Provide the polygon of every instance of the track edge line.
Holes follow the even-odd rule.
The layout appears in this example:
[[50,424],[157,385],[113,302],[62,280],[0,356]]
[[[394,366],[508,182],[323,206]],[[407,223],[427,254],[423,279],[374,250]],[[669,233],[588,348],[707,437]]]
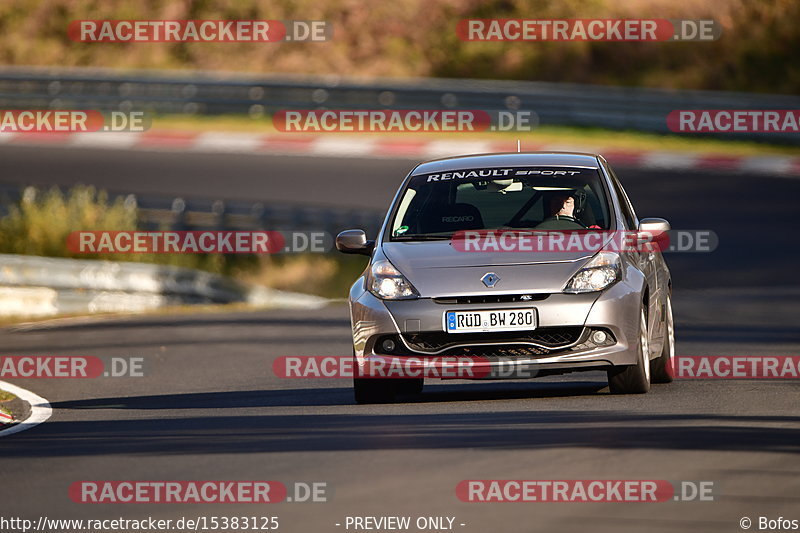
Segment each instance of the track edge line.
[[3,430],[0,430],[0,437],[6,436],[30,429],[48,420],[52,415],[52,408],[46,399],[32,392],[12,384],[4,381],[0,381],[0,388],[15,395],[21,399],[29,403],[31,408],[31,413],[28,418]]

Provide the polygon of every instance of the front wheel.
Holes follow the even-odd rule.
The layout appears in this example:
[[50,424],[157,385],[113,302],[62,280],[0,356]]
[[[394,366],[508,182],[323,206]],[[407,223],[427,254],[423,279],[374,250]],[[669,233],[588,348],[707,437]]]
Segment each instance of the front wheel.
[[356,403],[361,404],[392,403],[395,401],[396,393],[396,386],[393,379],[373,378],[364,378],[354,377],[354,395]]
[[666,299],[665,338],[661,354],[659,357],[651,362],[652,383],[669,383],[673,381],[674,371],[675,339],[674,341],[674,326],[671,302],[671,297],[669,294]]
[[608,371],[609,390],[613,394],[637,394],[649,392],[650,386],[650,373],[649,346],[647,326],[647,318],[645,309],[643,306],[640,313],[639,339],[638,344],[638,359],[636,364],[621,367],[617,367]]
[[399,394],[418,394],[422,393],[424,385],[424,378],[404,378],[396,380],[396,392]]
[[360,368],[355,356],[355,349],[353,349],[354,387],[354,397],[357,404],[377,404],[393,403],[398,392],[397,379],[389,379],[378,377],[359,377],[360,372]]

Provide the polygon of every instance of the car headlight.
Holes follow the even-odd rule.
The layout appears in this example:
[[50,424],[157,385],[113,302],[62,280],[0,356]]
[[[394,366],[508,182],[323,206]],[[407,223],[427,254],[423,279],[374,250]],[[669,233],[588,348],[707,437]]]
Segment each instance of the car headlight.
[[391,300],[415,298],[418,297],[417,291],[405,277],[387,260],[378,260],[373,263],[370,270],[370,276],[368,282],[368,286],[371,293],[380,298]]
[[610,286],[621,278],[621,260],[617,253],[604,251],[597,254],[572,277],[564,289],[564,292],[571,293],[579,293],[594,292],[602,290]]

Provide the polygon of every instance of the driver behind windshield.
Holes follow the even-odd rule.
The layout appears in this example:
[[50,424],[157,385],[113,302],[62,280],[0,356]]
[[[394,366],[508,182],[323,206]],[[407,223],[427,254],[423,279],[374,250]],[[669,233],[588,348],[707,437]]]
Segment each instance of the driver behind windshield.
[[549,208],[551,216],[547,218],[541,223],[535,229],[559,230],[564,229],[586,229],[585,225],[575,218],[574,214],[575,208],[575,199],[573,195],[569,194],[559,194],[551,197],[549,203]]

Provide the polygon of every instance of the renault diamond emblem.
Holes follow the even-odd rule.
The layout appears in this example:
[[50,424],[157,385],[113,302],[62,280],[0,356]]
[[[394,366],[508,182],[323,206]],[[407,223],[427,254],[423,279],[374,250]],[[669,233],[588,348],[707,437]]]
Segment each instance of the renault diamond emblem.
[[487,288],[492,288],[500,281],[500,277],[496,274],[492,272],[488,272],[480,279]]

